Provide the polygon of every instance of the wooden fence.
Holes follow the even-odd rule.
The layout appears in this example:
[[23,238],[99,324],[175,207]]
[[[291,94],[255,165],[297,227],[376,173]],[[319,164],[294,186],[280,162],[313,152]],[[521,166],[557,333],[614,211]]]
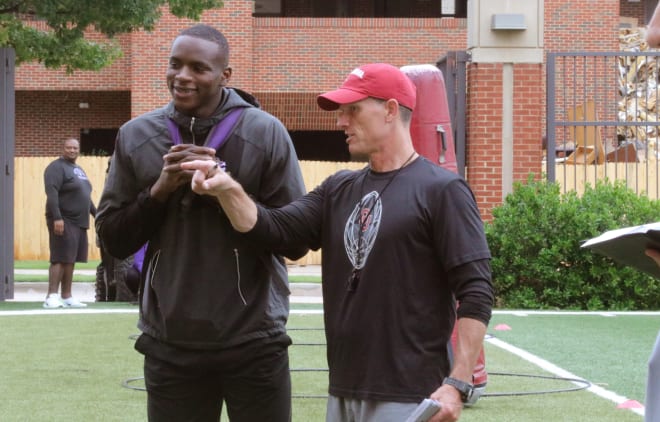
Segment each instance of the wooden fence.
[[[15,200],[14,255],[16,260],[49,260],[48,235],[45,220],[45,198],[43,178],[44,168],[57,157],[17,157],[15,161]],[[587,183],[593,186],[596,180],[608,179],[612,181],[618,179],[626,180],[629,187],[637,192],[645,194],[654,199],[660,199],[660,189],[658,185],[659,176],[657,161],[648,161],[654,165],[641,165],[637,163],[610,163],[586,166],[556,165],[556,179],[563,191],[574,190],[581,193]],[[360,169],[365,163],[328,162],[316,161],[301,161],[301,167],[306,187],[310,190],[317,186],[329,175],[343,168]],[[92,198],[98,204],[103,186],[108,161],[108,157],[80,157],[77,162],[86,172],[93,186]],[[321,263],[320,251],[310,251],[306,256],[292,263],[303,265],[317,265]],[[94,229],[88,231],[89,249],[89,259],[100,259]]]
[[[45,219],[45,193],[43,177],[43,172],[47,165],[58,157],[16,157],[15,162],[15,176],[14,213],[15,217],[14,236],[14,256],[16,260],[49,260],[48,234]],[[365,163],[328,162],[314,161],[301,161],[301,167],[306,188],[310,191],[329,175],[343,168],[358,169],[364,167]],[[93,186],[92,198],[97,205],[103,188],[108,161],[108,157],[91,157],[86,156],[78,158],[77,162],[85,171]],[[88,255],[91,260],[100,259],[100,254],[96,244],[95,230],[88,230],[89,250]],[[320,251],[310,251],[306,256],[292,263],[303,265],[321,264]]]
[[[649,159],[641,162],[607,162],[602,164],[576,165],[561,163],[557,163],[555,167],[555,180],[560,186],[562,192],[575,191],[579,194],[583,193],[586,185],[595,186],[597,180],[607,180],[611,182],[622,180],[626,182],[626,186],[640,195],[645,195],[652,199],[660,199],[660,166],[657,158],[650,157]],[[546,172],[546,167],[544,162],[542,171]]]

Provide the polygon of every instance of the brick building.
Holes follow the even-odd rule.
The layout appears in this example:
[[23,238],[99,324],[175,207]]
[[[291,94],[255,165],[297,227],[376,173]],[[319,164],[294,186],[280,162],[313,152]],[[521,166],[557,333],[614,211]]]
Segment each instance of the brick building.
[[[291,133],[301,159],[346,160],[347,156],[341,133],[335,130],[334,114],[320,111],[315,102],[317,93],[336,87],[350,70],[358,64],[380,61],[397,65],[434,63],[448,52],[466,50],[468,45],[467,0],[336,0],[225,0],[223,8],[204,13],[202,22],[214,25],[226,35],[231,46],[232,85],[252,92],[260,101],[264,109],[281,119]],[[16,156],[40,156],[59,155],[61,139],[72,136],[80,138],[83,152],[111,151],[115,131],[123,122],[170,100],[165,83],[165,71],[170,45],[178,31],[192,22],[175,18],[165,10],[153,33],[140,32],[118,37],[125,56],[101,72],[76,72],[72,75],[46,69],[36,64],[24,64],[16,69]],[[502,63],[470,63],[467,68],[468,82],[466,104],[466,176],[474,190],[484,217],[489,218],[491,208],[502,201]],[[621,16],[636,18],[641,26],[648,20],[657,1],[607,0],[543,0],[544,31],[542,43],[544,51],[617,51],[618,31]],[[513,124],[514,153],[511,171],[515,180],[526,179],[528,172],[541,173],[541,138],[544,132],[545,106],[545,69],[542,63],[520,63],[513,66]]]

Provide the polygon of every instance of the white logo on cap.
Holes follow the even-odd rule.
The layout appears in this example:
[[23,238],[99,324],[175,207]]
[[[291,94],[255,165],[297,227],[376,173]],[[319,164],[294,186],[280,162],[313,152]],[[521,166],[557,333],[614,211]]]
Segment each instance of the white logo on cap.
[[361,80],[364,76],[364,72],[363,70],[359,68],[355,68],[351,73],[351,74],[356,76],[360,78]]

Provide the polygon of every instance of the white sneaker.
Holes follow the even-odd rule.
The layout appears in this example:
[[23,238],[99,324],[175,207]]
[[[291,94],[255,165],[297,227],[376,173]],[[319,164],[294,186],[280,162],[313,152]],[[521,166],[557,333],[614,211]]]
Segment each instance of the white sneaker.
[[58,308],[63,307],[65,306],[59,295],[60,294],[54,293],[49,295],[48,295],[43,305],[44,308]]
[[64,307],[80,308],[84,307],[88,306],[87,305],[79,301],[73,297],[68,297],[70,298],[63,299],[62,302]]

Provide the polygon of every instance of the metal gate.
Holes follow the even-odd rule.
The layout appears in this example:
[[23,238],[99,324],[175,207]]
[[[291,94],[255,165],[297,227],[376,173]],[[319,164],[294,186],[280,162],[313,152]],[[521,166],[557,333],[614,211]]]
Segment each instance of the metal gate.
[[564,191],[573,190],[582,192],[586,184],[594,186],[597,180],[625,180],[628,187],[640,194],[645,194],[654,199],[660,198],[659,169],[660,90],[659,83],[660,52],[571,52],[567,53],[548,53],[547,58],[547,125],[545,166],[548,180],[558,182]]
[[436,62],[436,66],[442,71],[445,82],[448,102],[453,132],[453,137],[455,145],[455,151],[458,171],[461,176],[465,177],[465,166],[466,116],[464,111],[466,106],[466,65],[470,57],[466,51],[451,51]]
[[0,163],[2,170],[0,178],[0,231],[3,235],[0,241],[0,300],[13,299],[14,294],[14,185],[15,113],[15,61],[16,55],[13,48],[0,48],[0,61],[1,65],[0,76]]

